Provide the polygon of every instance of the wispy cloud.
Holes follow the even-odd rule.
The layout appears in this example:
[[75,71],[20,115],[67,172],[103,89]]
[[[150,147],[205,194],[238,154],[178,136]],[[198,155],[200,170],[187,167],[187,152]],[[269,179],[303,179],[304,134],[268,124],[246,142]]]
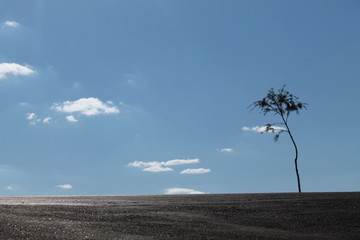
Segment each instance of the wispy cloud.
[[128,164],[128,166],[133,167],[142,168],[143,171],[154,172],[160,172],[173,171],[173,169],[167,166],[183,165],[186,164],[190,164],[199,163],[200,161],[199,159],[195,158],[193,159],[177,159],[171,160],[164,162],[155,161],[151,162],[135,161]]
[[128,166],[142,168],[158,165],[161,165],[160,162],[147,162],[139,161],[135,161],[130,163],[129,162]]
[[43,119],[43,123],[50,123],[52,119],[51,117],[45,117],[47,118]]
[[1,25],[11,27],[17,27],[21,25],[17,22],[13,21],[6,21]]
[[23,107],[29,106],[29,103],[25,102],[20,102],[19,105]]
[[57,185],[56,188],[67,189],[71,189],[74,187],[70,184],[64,184],[62,185]]
[[178,165],[191,164],[198,163],[201,161],[197,158],[193,158],[195,159],[178,159],[170,160],[166,162],[162,162],[163,165],[168,166]]
[[217,150],[220,152],[225,152],[229,153],[234,152],[234,149],[230,148],[222,148]]
[[36,114],[34,113],[28,113],[26,116],[27,120],[33,120],[37,118]]
[[204,192],[193,190],[195,189],[181,188],[170,188],[165,190],[165,194],[204,194]]
[[186,169],[180,172],[182,174],[203,174],[211,172],[211,170],[210,169],[198,168],[196,169]]
[[37,114],[33,113],[29,113],[27,114],[26,115],[26,119],[29,121],[30,125],[36,125],[36,124],[41,122],[47,124],[49,124],[52,120],[52,118],[51,117],[47,117],[42,120],[42,119],[37,116]]
[[152,172],[162,172],[173,171],[173,169],[168,167],[156,166],[152,166],[150,167],[144,168],[143,171]]
[[[260,133],[265,133],[266,131],[266,126],[262,126],[248,127],[245,126],[241,128],[243,129],[241,130],[246,131],[252,131]],[[276,126],[272,126],[272,127],[274,130],[274,132],[278,132],[282,130],[286,130],[285,128]]]
[[17,174],[19,170],[10,165],[0,165],[0,176],[11,176],[9,175]]
[[0,63],[0,79],[5,79],[10,75],[18,76],[19,75],[25,76],[30,75],[36,73],[35,70],[32,69],[28,66],[26,66],[14,63]]
[[91,97],[87,98],[81,98],[77,100],[73,101],[66,101],[62,103],[54,103],[51,108],[59,112],[68,113],[78,113],[87,116],[93,116],[101,114],[113,114],[118,113],[120,112],[118,108],[112,104],[102,102],[102,101],[97,98]]
[[129,163],[128,166],[140,168],[142,168],[143,171],[154,172],[160,172],[173,171],[173,169],[168,167],[163,167],[162,164],[163,166],[162,162],[156,162],[158,161],[150,162],[134,161],[136,162]]
[[39,122],[41,122],[41,118],[40,120],[37,115],[34,113],[30,113],[26,114],[26,119],[29,121],[30,125],[35,125]]
[[19,188],[19,186],[14,184],[11,184],[7,186],[6,185],[5,189],[10,191],[13,190],[18,190]]
[[72,115],[68,115],[70,116],[66,116],[66,120],[70,122],[78,122],[78,120]]
[[123,74],[123,76],[122,77],[126,84],[130,85],[131,86],[135,86],[139,84],[139,80],[140,81],[143,79],[141,75],[138,73],[126,73],[128,74]]

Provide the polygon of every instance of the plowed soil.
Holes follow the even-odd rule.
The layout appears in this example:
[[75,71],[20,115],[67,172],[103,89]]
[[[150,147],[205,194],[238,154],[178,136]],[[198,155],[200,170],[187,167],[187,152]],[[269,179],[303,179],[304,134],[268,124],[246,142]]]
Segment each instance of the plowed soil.
[[360,239],[360,191],[351,193],[253,194],[179,195],[135,196],[77,196],[55,197],[0,197],[0,239],[34,239],[38,240],[57,239],[157,239],[292,239]]

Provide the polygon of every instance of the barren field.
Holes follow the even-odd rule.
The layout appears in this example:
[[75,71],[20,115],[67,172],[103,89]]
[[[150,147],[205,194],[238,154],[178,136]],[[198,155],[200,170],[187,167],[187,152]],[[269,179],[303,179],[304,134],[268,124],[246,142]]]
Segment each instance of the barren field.
[[352,193],[257,194],[186,195],[130,196],[80,196],[58,197],[0,197],[0,239],[128,239],[355,239],[360,239],[360,192]]

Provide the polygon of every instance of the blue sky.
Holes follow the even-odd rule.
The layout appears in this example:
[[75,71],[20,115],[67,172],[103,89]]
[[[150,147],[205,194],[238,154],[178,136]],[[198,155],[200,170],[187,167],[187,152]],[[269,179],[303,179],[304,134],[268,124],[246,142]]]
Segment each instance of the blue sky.
[[294,150],[288,136],[284,135],[275,143],[272,135],[243,130],[277,121],[273,115],[263,116],[246,108],[253,102],[262,98],[270,87],[281,88],[284,83],[287,89],[309,104],[308,110],[290,117],[289,123],[300,150],[299,167],[303,191],[358,191],[360,180],[359,148],[360,144],[358,93],[360,86],[360,1],[271,1],[205,0],[201,1],[173,0],[126,0],[88,1],[2,0],[0,7],[0,195],[128,195],[139,194],[297,192],[294,164]]

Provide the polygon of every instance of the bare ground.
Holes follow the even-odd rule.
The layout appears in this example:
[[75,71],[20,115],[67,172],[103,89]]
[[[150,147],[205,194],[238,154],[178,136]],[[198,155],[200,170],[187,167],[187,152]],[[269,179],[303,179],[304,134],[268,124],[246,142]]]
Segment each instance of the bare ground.
[[58,197],[0,197],[0,239],[102,239],[244,239],[360,239],[360,191],[351,193],[255,194],[184,195],[132,196],[80,196]]

